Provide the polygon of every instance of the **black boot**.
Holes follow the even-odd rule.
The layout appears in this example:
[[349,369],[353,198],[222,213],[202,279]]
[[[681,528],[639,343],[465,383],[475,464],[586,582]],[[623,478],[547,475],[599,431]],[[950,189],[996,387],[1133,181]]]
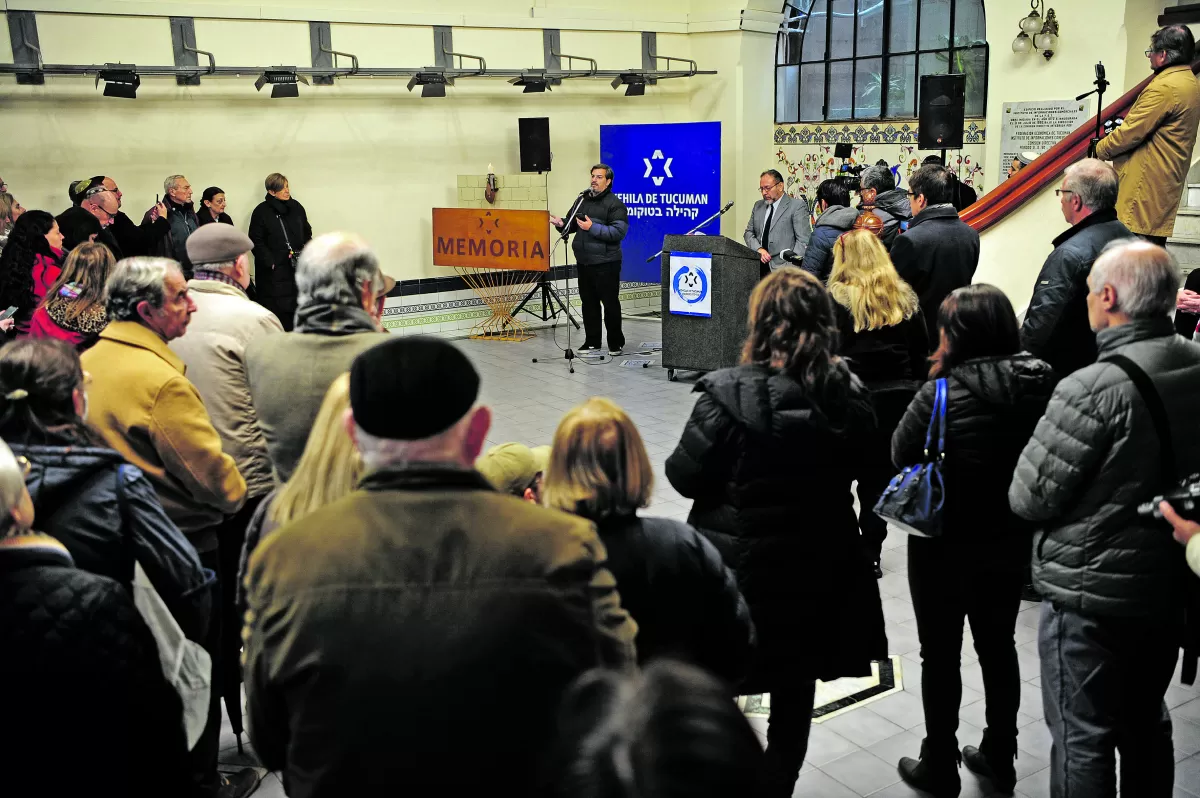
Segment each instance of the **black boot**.
[[961,759],[956,748],[946,752],[931,752],[926,741],[922,742],[920,760],[905,757],[901,759],[898,765],[899,774],[908,785],[928,793],[936,798],[957,798],[961,789],[961,783],[958,771]]
[[995,789],[1006,794],[1011,794],[1015,788],[1016,780],[1014,761],[1016,754],[1015,739],[1007,745],[998,744],[985,729],[983,739],[979,747],[967,746],[962,750],[962,758],[968,769],[980,777],[989,780]]

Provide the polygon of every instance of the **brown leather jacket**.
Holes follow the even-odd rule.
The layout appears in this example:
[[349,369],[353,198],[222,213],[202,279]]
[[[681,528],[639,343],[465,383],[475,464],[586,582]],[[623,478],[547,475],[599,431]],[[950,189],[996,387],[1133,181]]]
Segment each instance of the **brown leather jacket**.
[[266,537],[251,556],[246,584],[245,676],[252,739],[264,766],[281,771],[290,798],[424,792],[436,785],[438,795],[480,794],[499,783],[526,794],[534,778],[539,754],[553,737],[556,706],[565,686],[592,666],[634,663],[636,625],[621,606],[614,579],[604,566],[606,553],[591,522],[496,492],[477,471],[426,464],[374,472],[350,495]]

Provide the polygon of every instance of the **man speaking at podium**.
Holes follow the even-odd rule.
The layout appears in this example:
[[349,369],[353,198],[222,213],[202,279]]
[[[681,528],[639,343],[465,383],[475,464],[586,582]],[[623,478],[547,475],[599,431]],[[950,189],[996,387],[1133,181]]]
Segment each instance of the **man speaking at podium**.
[[803,199],[793,198],[785,193],[782,175],[777,170],[767,170],[760,175],[760,191],[763,198],[754,204],[744,235],[745,244],[758,252],[762,263],[761,272],[763,276],[785,264],[780,255],[784,250],[791,250],[798,257],[803,255],[811,235],[811,224],[808,207]]
[[572,248],[577,262],[578,283],[586,341],[576,350],[583,353],[601,348],[601,304],[603,304],[603,321],[607,330],[609,355],[621,355],[625,341],[622,329],[619,294],[622,259],[621,242],[628,230],[628,211],[623,202],[609,190],[615,173],[607,164],[597,164],[591,169],[590,186],[572,220],[551,216],[550,221],[557,228],[573,234]]

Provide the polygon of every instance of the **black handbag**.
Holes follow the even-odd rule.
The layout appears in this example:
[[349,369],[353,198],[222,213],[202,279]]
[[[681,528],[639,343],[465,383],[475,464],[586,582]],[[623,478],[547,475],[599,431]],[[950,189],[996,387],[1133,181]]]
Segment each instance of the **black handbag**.
[[[942,469],[945,453],[945,423],[948,388],[946,378],[936,380],[934,402],[924,447],[924,463],[906,467],[891,480],[874,507],[874,512],[886,521],[912,535],[931,538],[939,537],[942,533],[942,513],[945,497]],[[932,448],[936,431],[936,447]]]

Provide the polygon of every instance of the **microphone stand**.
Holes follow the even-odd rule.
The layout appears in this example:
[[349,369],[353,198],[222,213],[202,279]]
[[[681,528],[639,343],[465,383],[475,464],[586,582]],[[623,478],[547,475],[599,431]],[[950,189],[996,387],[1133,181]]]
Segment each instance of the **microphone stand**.
[[[722,216],[733,207],[735,202],[731,201],[717,212],[700,223],[695,227],[682,235],[691,235],[697,232],[709,224],[716,219]],[[647,258],[645,262],[649,263],[664,254],[665,250],[661,250]]]
[[1102,118],[1103,110],[1103,96],[1110,83],[1106,80],[1105,72],[1102,62],[1098,62],[1095,69],[1096,79],[1094,83],[1096,89],[1077,96],[1075,101],[1080,101],[1094,94],[1097,95],[1096,133],[1089,144],[1088,157],[1094,158],[1096,154],[1096,148],[1102,136],[1103,126]]
[[[571,345],[571,339],[572,327],[570,315],[570,246],[565,246],[564,251],[564,265],[566,269],[566,298],[568,323],[567,328],[568,335],[567,346],[564,355],[569,367],[569,373],[574,374],[573,360],[577,357]],[[563,217],[564,224],[560,233],[559,243],[568,243],[570,234],[576,231],[576,215],[585,197],[590,193],[590,189],[580,193],[567,217]]]

